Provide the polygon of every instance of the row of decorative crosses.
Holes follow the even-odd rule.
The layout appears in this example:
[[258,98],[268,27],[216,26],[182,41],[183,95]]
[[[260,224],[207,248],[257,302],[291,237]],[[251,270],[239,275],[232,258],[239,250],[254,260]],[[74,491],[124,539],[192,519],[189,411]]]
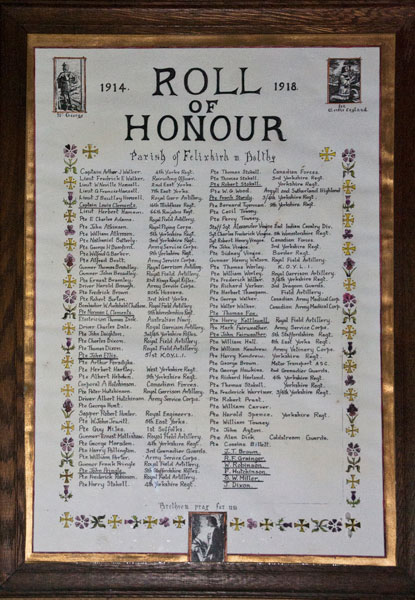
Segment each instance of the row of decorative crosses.
[[[245,521],[240,520],[237,516],[230,522],[230,526],[236,531],[240,531],[241,528],[245,527]],[[300,532],[304,532],[308,528],[310,527],[309,523],[304,519],[300,519],[294,523],[294,527],[298,529]],[[261,523],[260,521],[260,526],[266,531],[270,531],[274,526],[274,522],[269,518],[265,518]]]
[[[77,202],[73,200],[73,191],[78,181],[70,175],[64,180],[64,184],[68,189],[69,200],[64,200],[65,204],[69,207],[64,214],[64,218],[68,224],[72,224],[76,218],[76,212],[72,210],[71,206]],[[67,353],[61,361],[65,369],[69,369],[73,366],[74,362],[73,358],[69,355],[69,351],[74,348],[69,343],[66,348],[62,347]],[[91,159],[99,153],[98,148],[89,143],[82,151],[87,159]],[[66,277],[62,279],[63,284],[70,289],[77,284],[77,280],[69,272]],[[66,435],[70,435],[75,429],[74,424],[67,420],[61,425],[61,429]],[[66,468],[60,476],[64,484],[69,484],[74,475]],[[76,249],[77,243],[72,237],[64,241],[65,248],[69,251]],[[66,323],[61,329],[70,337],[75,331],[75,326],[70,323]],[[68,398],[75,392],[74,388],[68,384],[61,388],[61,392]],[[65,169],[65,173],[71,171],[75,173],[77,172],[73,165],[78,161],[69,160],[64,162],[69,166]],[[69,517],[69,513],[65,513],[61,519],[64,523],[65,528],[69,527],[69,522],[73,522],[73,518]],[[113,521],[108,520],[108,524],[115,528],[122,522],[117,520],[117,515],[113,515]]]
[[[336,156],[336,152],[326,146],[319,154],[320,158],[325,162],[329,162]],[[356,190],[356,186],[350,179],[346,179],[341,187],[347,196]],[[345,228],[350,228],[354,224],[355,218],[350,212],[346,212],[342,217],[342,221]],[[352,340],[356,334],[356,330],[352,325],[348,325],[343,329],[342,333],[348,340]],[[344,255],[349,256],[356,251],[356,246],[350,242],[345,242],[342,247]],[[353,373],[357,367],[356,363],[349,358],[343,365],[345,371],[349,374]],[[349,277],[343,283],[344,288],[349,292],[355,289],[357,283]],[[352,403],[357,397],[357,391],[350,389],[345,392],[344,397]],[[359,429],[353,424],[346,429],[346,431],[350,437],[354,437],[359,433]],[[361,482],[355,478],[352,474],[351,478],[346,480],[346,483],[350,485],[352,490]],[[293,525],[303,532],[304,528],[310,526],[301,519]],[[244,522],[240,522],[238,518],[230,525],[237,531],[244,526]],[[350,523],[345,526],[354,531],[356,527],[360,527],[360,523],[356,523],[353,518]],[[267,519],[260,525],[268,530],[272,527],[272,523]]]
[[[113,529],[117,529],[122,524],[122,520],[118,514],[113,514],[111,518],[106,521]],[[345,524],[346,528],[352,532],[361,527],[361,523],[353,518],[348,518]],[[69,512],[64,512],[59,521],[62,523],[64,528],[68,528],[73,522],[73,518]],[[303,519],[299,519],[293,526],[303,533],[310,528],[310,523]],[[155,525],[157,525],[157,519],[150,515],[143,520],[143,524],[148,526],[146,527],[150,529]],[[242,526],[243,527],[245,523],[236,517],[230,525],[238,532]],[[275,525],[268,517],[260,524],[267,532]],[[177,519],[173,519],[173,523],[180,529],[186,522],[182,516],[178,516]],[[101,526],[106,526],[101,523],[104,516],[95,518]]]
[[[118,514],[113,514],[112,517],[107,520],[107,524],[113,529],[117,529],[123,522],[121,518]],[[151,529],[158,524],[158,519],[149,515],[142,520],[137,521],[138,523],[142,523],[149,529]],[[73,522],[73,518],[69,512],[64,512],[59,521],[62,523],[64,528],[68,528]],[[180,529],[186,524],[186,520],[180,514],[178,517],[173,519],[173,524]],[[73,476],[66,468],[65,472],[59,476],[64,479],[64,483],[68,483]],[[105,523],[101,523],[105,516],[100,516],[98,517],[93,517],[94,525],[98,525],[100,527],[105,527]],[[125,523],[128,523],[132,521],[126,520]],[[91,527],[95,529],[95,526]]]

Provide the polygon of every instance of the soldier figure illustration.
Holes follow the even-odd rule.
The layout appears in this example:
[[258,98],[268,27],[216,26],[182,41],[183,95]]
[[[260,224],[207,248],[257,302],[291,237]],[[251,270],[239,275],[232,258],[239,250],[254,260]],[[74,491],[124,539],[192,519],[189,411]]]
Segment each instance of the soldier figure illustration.
[[68,64],[64,62],[62,65],[62,70],[57,77],[58,97],[58,110],[71,111],[75,111],[80,110],[79,103],[75,97],[75,91],[79,86],[79,79],[76,73],[69,70]]

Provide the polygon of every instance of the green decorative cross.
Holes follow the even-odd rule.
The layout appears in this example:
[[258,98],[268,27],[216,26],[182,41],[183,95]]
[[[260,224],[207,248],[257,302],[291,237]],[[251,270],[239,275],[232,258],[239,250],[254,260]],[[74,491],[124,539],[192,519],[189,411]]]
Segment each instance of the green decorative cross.
[[352,388],[351,388],[344,393],[344,397],[350,402],[352,402],[356,399],[358,395],[356,391]]
[[183,524],[184,526],[185,524],[185,519],[180,515],[176,518],[178,519],[173,519],[173,523],[176,527],[177,528],[181,528]]
[[147,529],[152,529],[153,525],[157,525],[157,519],[154,519],[150,514],[148,517],[143,520],[143,524],[146,525],[147,525]]
[[74,393],[74,388],[68,384],[66,384],[62,389],[61,387],[61,392],[64,394],[69,396]]
[[71,422],[67,420],[64,425],[63,423],[61,426],[61,430],[65,431],[65,434],[68,435],[73,431],[74,431],[74,426]]
[[63,527],[65,528],[69,528],[70,525],[68,524],[73,523],[73,517],[69,515],[71,514],[68,512],[64,512],[62,516],[60,518],[60,522],[63,523]]
[[356,250],[356,246],[355,246],[350,242],[345,242],[347,243],[343,244],[343,253],[348,256],[349,256],[355,252]]
[[347,338],[348,340],[352,340],[353,338],[356,334],[356,330],[352,325],[348,325],[342,332]]
[[343,215],[343,222],[344,226],[349,228],[350,227],[353,225],[354,221],[354,217],[352,214],[348,213],[347,213]]
[[117,528],[121,523],[122,525],[122,521],[117,514],[113,514],[112,519],[108,519],[108,524],[112,526],[113,529],[117,529]]
[[346,480],[346,483],[350,485],[351,487],[351,489],[356,489],[356,486],[360,484],[360,479],[356,480],[355,477],[355,475],[353,474],[350,479]]
[[354,518],[350,518],[348,522],[346,522],[346,528],[348,528],[351,532],[355,532],[357,528],[361,528],[361,523],[359,522]]
[[359,433],[359,429],[354,426],[356,425],[352,424],[351,426],[346,429],[346,434],[347,432],[349,436],[353,438]]
[[68,209],[66,213],[64,215],[65,220],[66,218],[67,223],[72,223],[75,218],[76,218],[76,214],[72,209]]
[[65,279],[63,279],[63,284],[67,286],[67,287],[71,289],[73,285],[76,285],[77,281],[77,279],[75,278],[70,274],[69,273]]
[[88,159],[92,159],[95,154],[95,156],[97,155],[99,151],[98,148],[97,148],[91,144],[88,144],[82,151],[83,154],[86,154]]
[[344,364],[343,366],[345,371],[349,374],[354,372],[357,366],[355,362],[351,359],[348,359]]
[[294,523],[294,527],[299,529],[300,532],[305,532],[305,529],[310,527],[309,523],[304,519],[298,519],[300,520],[296,523]]
[[73,477],[73,473],[70,473],[68,469],[65,469],[64,473],[62,473],[60,474],[60,478],[64,479],[64,482],[62,483],[68,484]]
[[351,291],[356,288],[356,283],[353,279],[349,278],[345,280],[344,279],[343,286],[347,291]]
[[356,185],[351,182],[350,180],[346,180],[343,185],[342,188],[344,190],[345,194],[350,194],[356,189]]
[[64,246],[66,247],[68,251],[71,251],[75,249],[77,245],[77,243],[74,239],[70,238],[64,242]]
[[71,355],[66,355],[61,361],[62,365],[66,368],[64,369],[70,369],[74,362],[74,360],[69,356]]
[[245,522],[240,520],[238,517],[235,517],[233,522],[229,523],[231,524],[229,525],[235,529],[235,531],[239,531],[240,529],[241,528],[245,526]]
[[70,176],[65,181],[64,179],[64,183],[70,190],[74,189],[75,185],[76,185],[77,181]]
[[263,522],[260,523],[260,527],[266,528],[264,529],[267,531],[269,531],[274,525],[273,521],[268,518],[265,518]]
[[334,151],[330,148],[329,147],[325,147],[324,150],[319,153],[320,158],[325,162],[331,161],[336,155],[336,152]]
[[69,336],[75,331],[75,326],[69,322],[62,326],[62,330]]

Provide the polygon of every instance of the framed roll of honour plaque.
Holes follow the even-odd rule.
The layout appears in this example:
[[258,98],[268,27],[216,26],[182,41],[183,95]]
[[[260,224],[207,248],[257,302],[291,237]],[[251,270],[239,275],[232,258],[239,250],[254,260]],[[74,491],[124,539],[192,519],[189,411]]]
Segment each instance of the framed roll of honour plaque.
[[66,560],[98,553],[139,560],[212,562],[325,560],[387,563],[393,555],[394,501],[390,478],[393,454],[384,463],[382,445],[393,440],[391,356],[387,352],[381,377],[382,342],[388,342],[391,305],[389,252],[382,244],[380,224],[391,235],[391,186],[381,186],[393,163],[386,156],[393,138],[382,127],[394,107],[380,76],[393,70],[393,44],[387,36],[366,43],[350,38],[343,40],[258,36],[241,41],[236,38],[169,38],[165,49],[161,40],[104,38],[91,48],[88,37],[69,39],[67,48],[39,35],[30,42],[33,135],[27,151],[33,150],[33,209],[27,212],[28,228],[36,230],[35,262],[28,245],[27,267],[33,275],[34,321],[33,404],[27,404],[33,426],[33,520],[28,537],[34,557],[63,552]]
[[[401,495],[395,445],[403,430],[394,369],[394,310],[394,188],[404,185],[399,165],[394,184],[394,163],[407,146],[395,136],[395,75],[400,73],[395,34],[381,27],[379,32],[343,30],[335,35],[285,29],[247,34],[243,28],[232,32],[127,30],[120,36],[92,30],[27,32],[24,239],[24,411],[16,413],[24,420],[24,486],[19,495],[24,524],[19,550],[23,566],[4,584],[5,593],[19,593],[39,580],[34,593],[151,593],[246,593],[255,589],[271,594],[377,592],[376,580],[386,595],[414,591],[409,572],[403,573],[396,497]],[[219,588],[209,578],[220,573]],[[22,443],[18,455],[23,468]],[[85,584],[86,571],[94,578]]]

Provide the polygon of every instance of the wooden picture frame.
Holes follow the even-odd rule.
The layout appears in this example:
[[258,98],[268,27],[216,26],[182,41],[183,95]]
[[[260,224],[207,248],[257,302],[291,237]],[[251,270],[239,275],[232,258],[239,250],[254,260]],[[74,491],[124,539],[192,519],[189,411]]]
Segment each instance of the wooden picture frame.
[[[415,333],[411,302],[414,279],[412,260],[415,255],[413,236],[415,214],[411,204],[414,182],[412,162],[415,129],[412,111],[414,66],[415,3],[411,0],[396,3],[380,0],[368,4],[361,0],[345,3],[334,0],[329,6],[319,1],[226,2],[214,0],[207,7],[203,1],[145,1],[137,5],[122,1],[115,3],[102,0],[86,3],[76,0],[69,4],[61,0],[50,4],[41,0],[8,2],[1,0],[2,85],[0,89],[2,130],[1,143],[1,216],[2,330],[1,343],[2,387],[0,411],[3,426],[0,441],[0,519],[0,597],[125,596],[230,596],[336,598],[415,597],[415,486],[413,474],[415,465],[415,409],[411,398],[414,385],[412,340]],[[57,561],[29,562],[25,554],[24,355],[24,237],[27,38],[29,34],[66,34],[83,33],[97,35],[110,33],[159,35],[164,34],[333,34],[392,34],[396,36],[395,97],[395,207],[395,247],[394,251],[395,281],[395,414],[397,514],[397,566],[389,567],[303,564],[177,563],[61,563]]]

